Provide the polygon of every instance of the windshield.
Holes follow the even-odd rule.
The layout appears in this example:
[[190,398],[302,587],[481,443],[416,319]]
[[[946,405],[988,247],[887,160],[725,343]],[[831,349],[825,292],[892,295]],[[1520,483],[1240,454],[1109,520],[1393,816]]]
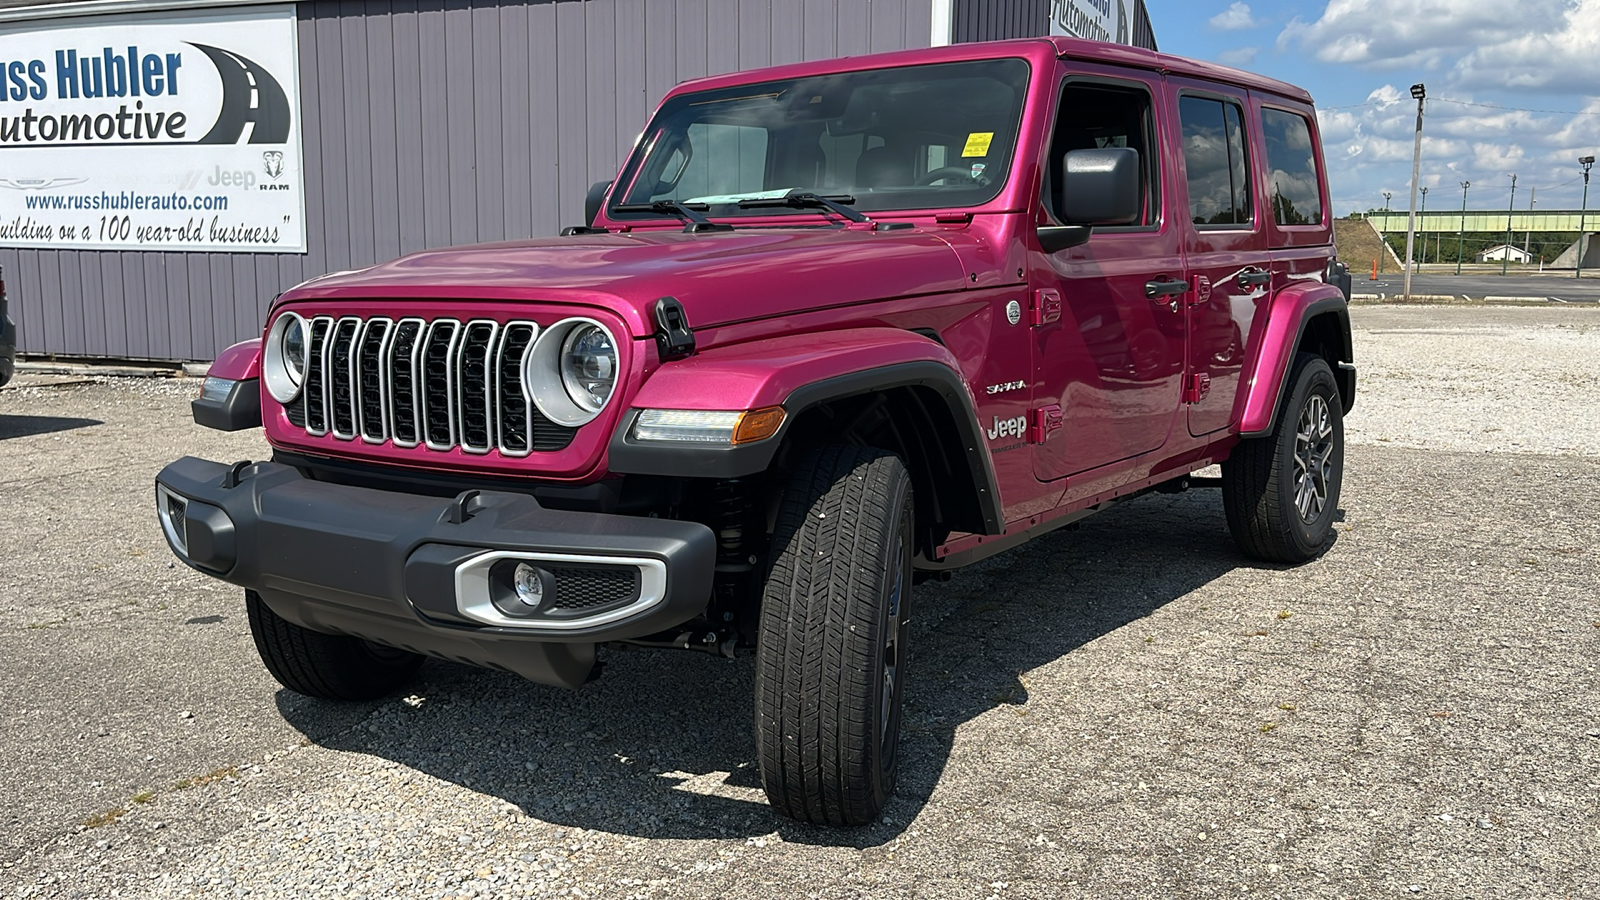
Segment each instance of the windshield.
[[665,104],[622,179],[626,189],[615,193],[611,215],[626,219],[642,213],[617,211],[616,206],[667,201],[706,205],[710,216],[773,215],[772,207],[740,208],[739,201],[769,199],[800,192],[854,198],[853,207],[863,211],[944,208],[977,205],[995,198],[1006,180],[1014,152],[1029,71],[1022,59],[996,59],[834,74],[740,86],[677,96]]

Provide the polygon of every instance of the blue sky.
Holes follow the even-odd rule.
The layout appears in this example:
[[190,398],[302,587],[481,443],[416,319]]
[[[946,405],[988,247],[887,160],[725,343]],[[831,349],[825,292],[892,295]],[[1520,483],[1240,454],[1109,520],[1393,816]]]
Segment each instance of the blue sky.
[[[1410,182],[1415,106],[1408,88],[1419,81],[1428,85],[1421,184],[1429,188],[1428,209],[1461,208],[1461,181],[1471,181],[1466,203],[1473,209],[1506,209],[1513,174],[1518,174],[1515,207],[1525,210],[1533,199],[1539,209],[1578,209],[1583,185],[1578,157],[1600,154],[1600,0],[1146,0],[1159,47],[1165,52],[1228,64],[1297,84],[1309,90],[1317,101],[1336,215],[1383,205],[1382,191],[1393,192],[1392,209],[1405,209]],[[1600,206],[1600,173],[1597,169],[1589,206]]]

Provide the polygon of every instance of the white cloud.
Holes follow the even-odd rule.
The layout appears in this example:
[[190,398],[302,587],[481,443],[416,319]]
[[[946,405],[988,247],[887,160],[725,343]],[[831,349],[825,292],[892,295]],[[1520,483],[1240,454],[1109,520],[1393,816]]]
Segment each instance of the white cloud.
[[[1536,186],[1539,209],[1578,208],[1581,185],[1576,157],[1600,150],[1600,115],[1545,114],[1475,105],[1471,94],[1458,94],[1456,104],[1430,99],[1426,108],[1420,184],[1443,192],[1429,205],[1432,209],[1448,193],[1458,205],[1460,181],[1472,181],[1469,204],[1474,209],[1503,208],[1508,198],[1511,174],[1518,174],[1518,208],[1524,208]],[[1318,116],[1336,214],[1383,206],[1382,190],[1409,197],[1411,164],[1415,137],[1415,103],[1395,85],[1385,84],[1369,93],[1367,103],[1351,109],[1322,109]],[[1582,111],[1600,114],[1600,99],[1590,99]]]
[[1221,52],[1217,56],[1218,61],[1226,65],[1237,67],[1249,67],[1255,60],[1260,49],[1256,47],[1244,47]]
[[1411,0],[1402,6],[1390,0],[1329,0],[1321,16],[1309,23],[1296,17],[1283,29],[1278,40],[1279,50],[1296,49],[1313,53],[1320,61],[1353,65],[1370,70],[1406,70],[1420,75],[1432,73],[1454,87],[1505,90],[1563,89],[1588,94],[1600,79],[1600,0]]
[[1220,30],[1243,30],[1257,27],[1262,23],[1255,19],[1248,4],[1241,2],[1234,2],[1224,11],[1208,20],[1210,27]]
[[1559,28],[1523,32],[1504,40],[1487,43],[1464,56],[1455,66],[1452,75],[1455,83],[1468,88],[1548,89],[1567,90],[1585,94],[1592,93],[1600,76],[1600,0],[1574,0]]

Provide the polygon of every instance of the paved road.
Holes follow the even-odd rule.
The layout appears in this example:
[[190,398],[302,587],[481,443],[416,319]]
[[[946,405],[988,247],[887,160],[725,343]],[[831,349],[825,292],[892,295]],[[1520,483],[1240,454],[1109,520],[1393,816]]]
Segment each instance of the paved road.
[[[1355,311],[1364,394],[1352,417],[1342,524],[1327,555],[1298,569],[1249,565],[1230,546],[1215,493],[1150,496],[918,591],[902,788],[881,825],[848,832],[801,827],[772,817],[753,776],[749,661],[643,653],[614,655],[603,679],[578,693],[541,688],[501,674],[430,661],[406,696],[344,707],[281,692],[256,662],[237,594],[170,562],[150,511],[153,471],[184,451],[228,459],[262,455],[256,436],[209,433],[186,422],[190,382],[68,383],[0,391],[0,774],[0,897],[340,896],[863,897],[1360,896],[1600,897],[1600,715],[1597,711],[1600,453],[1592,411],[1600,314],[1592,310],[1361,307]],[[1547,387],[1526,403],[1522,371]],[[1458,407],[1490,411],[1464,427]]]
[[[1575,279],[1570,272],[1564,275],[1474,274],[1417,274],[1413,276],[1412,294],[1465,296],[1476,301],[1488,297],[1524,297],[1553,298],[1572,303],[1600,303],[1600,270],[1582,279]],[[1354,272],[1353,292],[1359,294],[1377,293],[1392,297],[1404,293],[1403,273],[1383,272],[1375,282],[1369,278],[1370,273]]]

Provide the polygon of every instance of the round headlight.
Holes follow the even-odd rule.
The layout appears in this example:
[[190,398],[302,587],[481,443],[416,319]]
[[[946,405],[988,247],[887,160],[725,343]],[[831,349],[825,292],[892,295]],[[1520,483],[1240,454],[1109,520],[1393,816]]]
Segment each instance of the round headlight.
[[567,393],[578,406],[590,412],[599,412],[608,400],[615,386],[617,369],[617,354],[610,337],[603,329],[593,325],[580,325],[573,328],[564,341],[561,358],[561,377]]
[[620,366],[618,346],[608,329],[595,320],[584,318],[571,318],[556,323],[542,331],[524,360],[523,375],[524,387],[542,414],[553,422],[566,427],[579,427],[592,421],[605,407],[615,391]]
[[308,325],[302,317],[292,312],[285,312],[274,321],[269,329],[263,349],[261,363],[262,377],[270,395],[280,404],[288,404],[299,396],[304,377],[308,339]]
[[303,382],[306,348],[306,336],[304,322],[296,315],[286,327],[283,343],[283,354],[287,370],[296,383]]

